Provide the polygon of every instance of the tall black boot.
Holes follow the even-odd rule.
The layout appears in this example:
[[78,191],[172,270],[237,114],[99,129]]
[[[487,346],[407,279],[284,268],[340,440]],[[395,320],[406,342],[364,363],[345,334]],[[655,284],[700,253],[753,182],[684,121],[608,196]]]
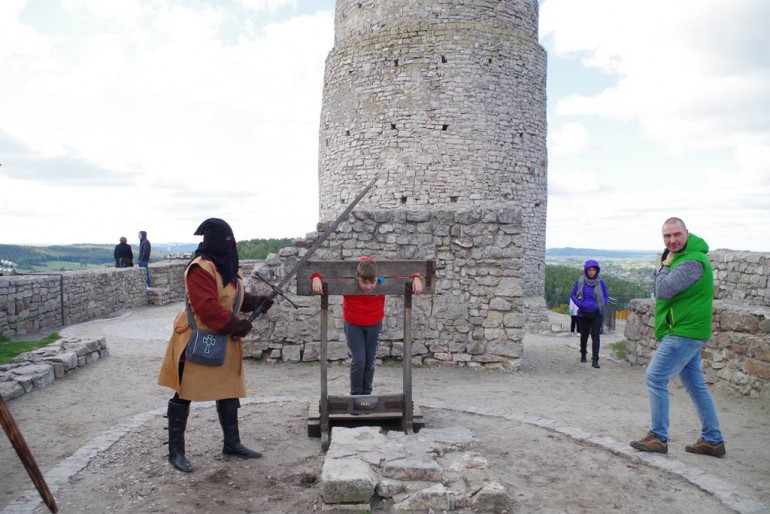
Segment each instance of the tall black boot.
[[598,356],[592,356],[592,367],[595,368],[600,368]]
[[168,444],[169,452],[169,462],[178,470],[184,472],[190,472],[194,469],[185,456],[185,445],[184,434],[189,413],[190,403],[176,403],[172,400],[169,400],[167,413],[168,419],[168,430],[169,440]]
[[234,455],[241,458],[248,459],[255,459],[261,457],[261,453],[252,450],[242,445],[240,441],[239,433],[237,412],[240,405],[239,399],[233,399],[217,400],[216,404],[219,420],[223,431],[224,441],[222,453],[226,455]]

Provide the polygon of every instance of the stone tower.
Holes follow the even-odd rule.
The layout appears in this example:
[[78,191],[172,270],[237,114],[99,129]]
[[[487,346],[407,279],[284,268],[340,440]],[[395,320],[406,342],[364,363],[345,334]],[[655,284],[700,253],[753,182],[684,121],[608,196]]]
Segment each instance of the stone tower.
[[359,204],[362,209],[463,209],[501,206],[521,209],[522,229],[521,246],[525,296],[543,295],[547,180],[546,124],[546,54],[538,42],[538,0],[336,0],[334,48],[327,57],[319,142],[320,220],[332,220],[376,173],[381,177],[375,189]]

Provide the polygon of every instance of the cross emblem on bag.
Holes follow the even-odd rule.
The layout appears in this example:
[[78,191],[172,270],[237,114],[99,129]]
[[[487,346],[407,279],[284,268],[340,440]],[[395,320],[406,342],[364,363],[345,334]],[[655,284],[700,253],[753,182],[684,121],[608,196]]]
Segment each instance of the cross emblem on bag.
[[202,339],[201,343],[205,345],[205,348],[204,353],[209,354],[210,352],[210,348],[216,344],[216,338],[211,335],[207,335]]

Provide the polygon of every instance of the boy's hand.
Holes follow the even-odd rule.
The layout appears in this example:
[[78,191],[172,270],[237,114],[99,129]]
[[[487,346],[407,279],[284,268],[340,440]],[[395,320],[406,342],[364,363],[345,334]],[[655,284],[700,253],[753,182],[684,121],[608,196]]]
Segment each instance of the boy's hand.
[[412,293],[418,295],[422,293],[423,289],[423,285],[422,281],[420,277],[413,277],[412,289]]
[[314,277],[311,283],[314,294],[319,294],[319,295],[323,294],[323,284],[321,278],[317,277]]

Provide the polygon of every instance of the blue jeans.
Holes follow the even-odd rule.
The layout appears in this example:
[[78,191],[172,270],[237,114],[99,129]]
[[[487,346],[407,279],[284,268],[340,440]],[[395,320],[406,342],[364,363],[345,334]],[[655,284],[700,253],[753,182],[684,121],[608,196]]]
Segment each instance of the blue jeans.
[[149,266],[149,261],[145,261],[139,260],[138,262],[138,266],[146,269],[146,283],[147,287],[151,287],[150,277]]
[[650,402],[652,423],[650,429],[660,440],[667,441],[669,437],[669,403],[668,382],[678,374],[694,404],[702,425],[701,436],[708,443],[715,444],[723,441],[713,400],[706,386],[701,360],[701,350],[707,341],[690,339],[678,336],[667,335],[660,342],[646,370],[645,377]]
[[344,324],[347,344],[352,356],[350,371],[350,395],[366,395],[371,394],[376,363],[376,358],[382,326],[382,322],[369,326],[361,326],[345,322]]

